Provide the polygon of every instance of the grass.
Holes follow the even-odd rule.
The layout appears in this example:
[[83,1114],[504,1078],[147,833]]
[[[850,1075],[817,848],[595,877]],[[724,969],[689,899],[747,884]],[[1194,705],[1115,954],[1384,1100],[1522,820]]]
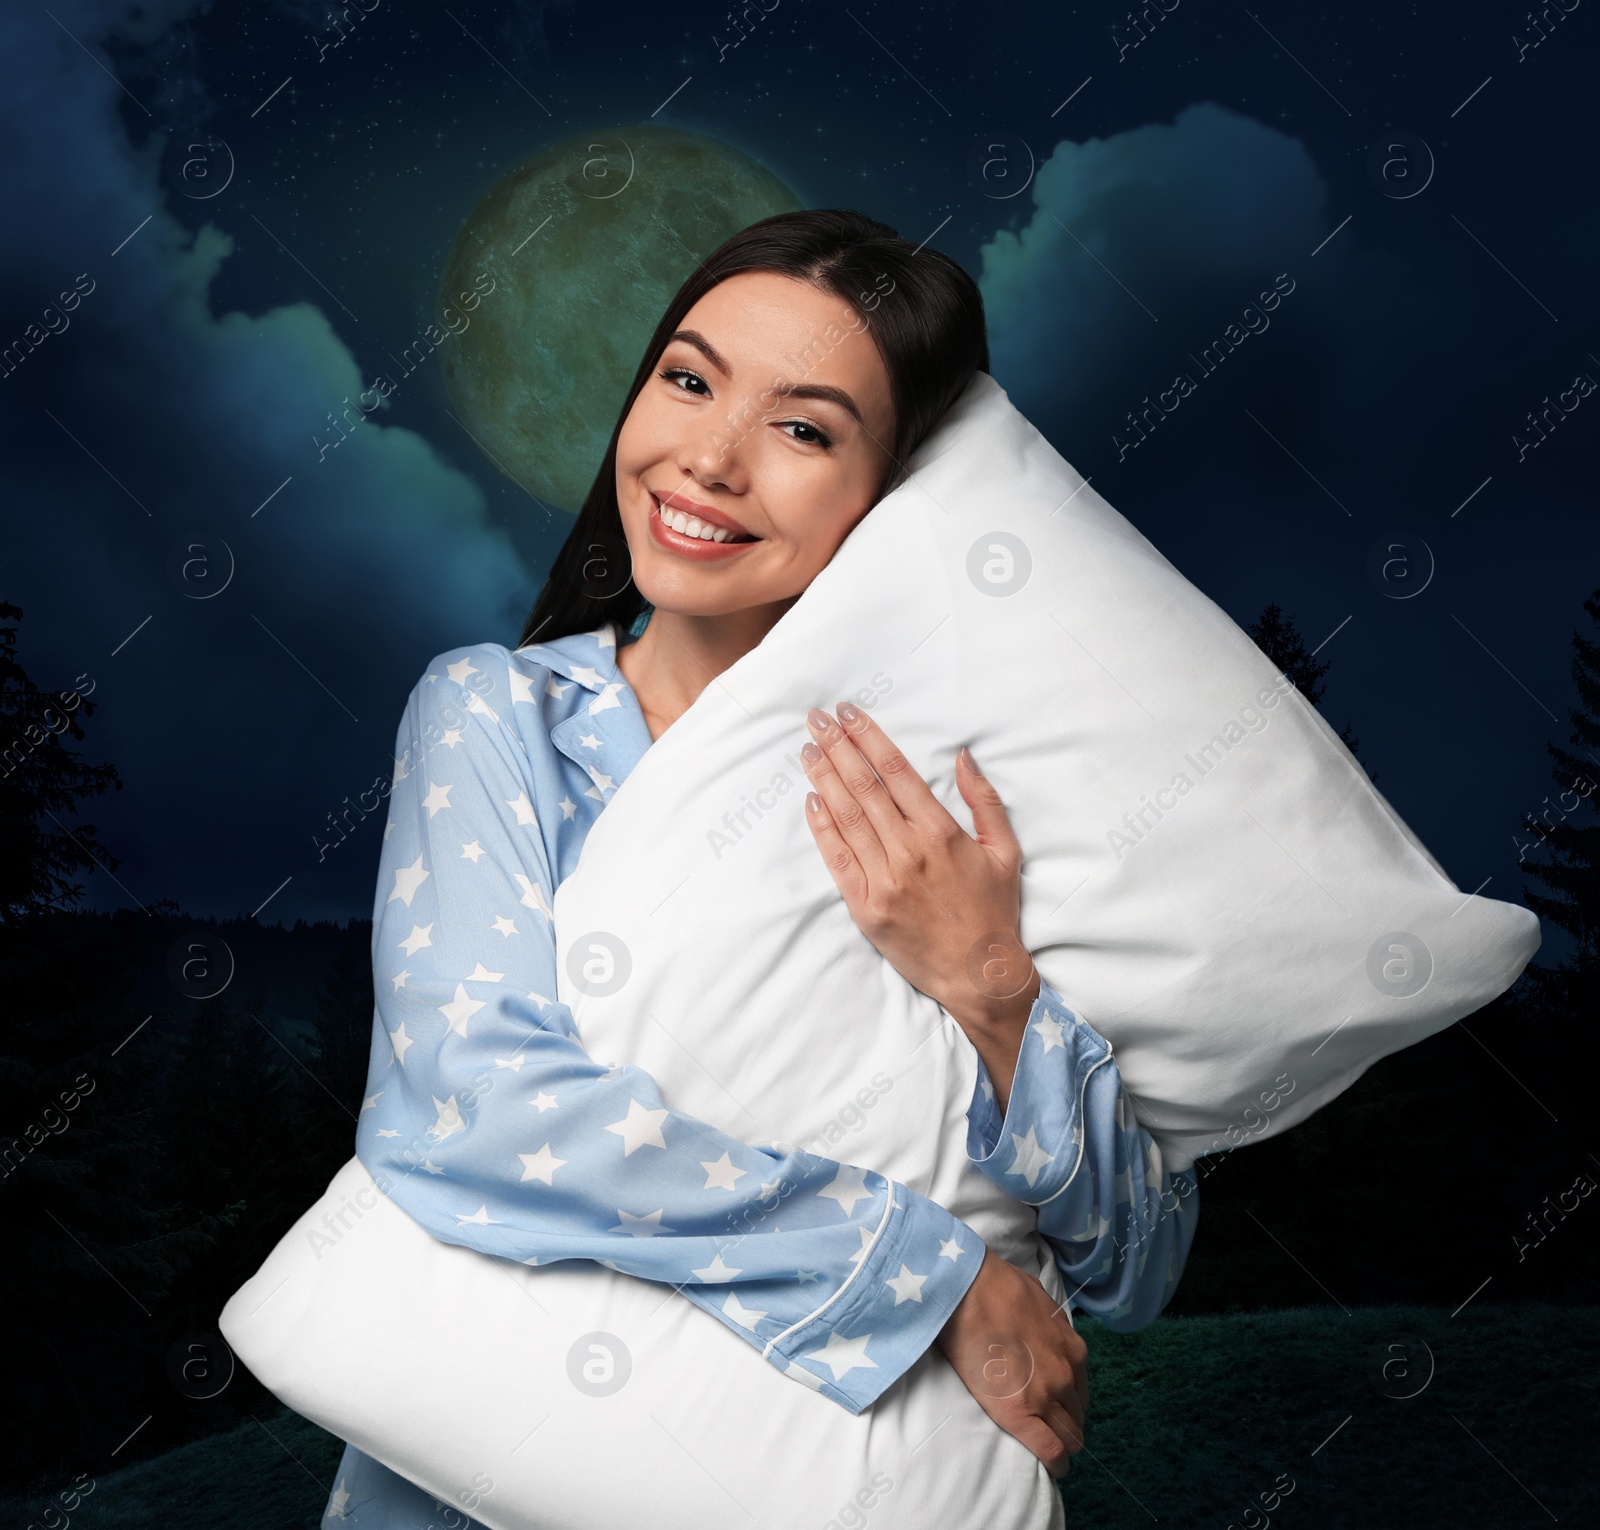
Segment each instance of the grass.
[[[1350,1315],[1323,1307],[1220,1316],[1163,1318],[1139,1334],[1116,1335],[1086,1320],[1091,1396],[1086,1443],[1063,1484],[1071,1530],[1254,1526],[1420,1530],[1600,1523],[1600,1474],[1593,1442],[1600,1378],[1600,1307],[1481,1304],[1452,1317],[1444,1308],[1400,1306],[1353,1309]],[[1293,1480],[1295,1490],[1270,1512],[1259,1497],[1281,1474]]]
[[[1086,1444],[1063,1484],[1069,1530],[1251,1526],[1425,1530],[1600,1523],[1594,1426],[1600,1414],[1600,1308],[1482,1303],[1451,1317],[1442,1307],[1307,1308],[1221,1316],[1162,1318],[1140,1334],[1118,1335],[1082,1320],[1090,1355],[1091,1403]],[[101,1478],[71,1518],[78,1530],[310,1530],[318,1524],[343,1443],[285,1408]],[[41,1519],[51,1488],[0,1502],[0,1520],[21,1527]],[[1273,1508],[1259,1497],[1285,1477],[1295,1485]]]

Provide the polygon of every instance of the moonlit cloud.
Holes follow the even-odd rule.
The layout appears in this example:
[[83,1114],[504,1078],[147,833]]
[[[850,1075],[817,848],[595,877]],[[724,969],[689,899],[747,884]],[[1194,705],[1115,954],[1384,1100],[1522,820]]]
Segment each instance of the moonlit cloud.
[[[39,8],[7,8],[0,20],[0,133],[8,144],[8,199],[31,212],[10,226],[4,255],[3,344],[33,332],[46,338],[0,382],[7,530],[2,595],[24,607],[21,656],[39,684],[53,689],[86,672],[96,684],[86,757],[116,762],[126,790],[89,804],[85,813],[125,862],[118,877],[141,902],[168,895],[190,909],[232,912],[257,884],[263,898],[284,875],[300,880],[281,905],[289,913],[365,905],[380,824],[319,866],[310,835],[387,766],[405,694],[433,653],[466,642],[513,636],[535,587],[506,534],[487,520],[481,490],[414,432],[385,423],[383,406],[363,418],[357,397],[368,384],[334,322],[351,323],[336,307],[294,303],[256,314],[215,310],[211,292],[235,245],[231,236],[208,222],[192,238],[167,208],[159,174],[162,133],[133,148],[121,114],[143,115],[93,57],[112,36],[148,42],[188,7],[146,7],[139,19],[111,5],[60,7],[76,43]],[[56,334],[46,312],[83,272],[85,292]],[[326,419],[349,399],[349,439],[321,454],[312,439],[340,440]],[[96,873],[102,907],[128,903]],[[222,593],[196,600],[221,584],[230,552],[235,572]]]

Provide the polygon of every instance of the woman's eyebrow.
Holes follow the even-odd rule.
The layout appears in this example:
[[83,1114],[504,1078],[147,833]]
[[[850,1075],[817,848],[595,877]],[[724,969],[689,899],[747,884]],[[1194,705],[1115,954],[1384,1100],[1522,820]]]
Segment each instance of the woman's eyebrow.
[[852,397],[842,389],[829,385],[800,384],[782,387],[780,391],[785,398],[810,399],[832,403],[843,409],[864,429],[864,420]]
[[676,332],[671,336],[671,340],[684,342],[696,348],[706,357],[709,362],[726,376],[731,376],[731,370],[727,362],[708,340],[697,331],[685,329]]
[[[787,398],[808,399],[832,403],[843,409],[864,429],[864,420],[853,398],[844,390],[830,385],[810,384],[775,384],[774,391]],[[698,350],[725,376],[731,376],[731,368],[723,357],[707,339],[697,331],[686,329],[674,332],[670,340],[685,342]]]

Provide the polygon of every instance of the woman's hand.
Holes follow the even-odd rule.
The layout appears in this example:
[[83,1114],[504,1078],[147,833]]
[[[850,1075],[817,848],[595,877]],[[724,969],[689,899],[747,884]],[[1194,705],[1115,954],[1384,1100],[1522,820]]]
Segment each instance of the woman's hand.
[[807,795],[807,822],[850,913],[867,938],[911,984],[940,1003],[970,1036],[989,1064],[988,1045],[1000,1059],[1007,1092],[1023,1028],[1039,988],[1038,974],[1019,934],[1021,850],[998,794],[963,749],[957,759],[957,786],[972,812],[977,838],[969,836],[881,729],[859,709],[844,702],[836,719],[816,708],[807,717],[815,739],[800,752],[814,792]]
[[935,1340],[961,1379],[990,1417],[1036,1455],[1053,1477],[1060,1478],[1069,1471],[1071,1456],[1081,1450],[1088,1391],[1085,1363],[1087,1347],[1040,1281],[988,1250],[978,1276]]

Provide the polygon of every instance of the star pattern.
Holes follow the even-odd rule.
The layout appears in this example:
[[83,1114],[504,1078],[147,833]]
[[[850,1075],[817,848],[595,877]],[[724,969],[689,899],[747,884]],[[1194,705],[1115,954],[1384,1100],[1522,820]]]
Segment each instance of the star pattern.
[[547,1142],[534,1154],[518,1154],[524,1167],[521,1179],[524,1183],[536,1179],[547,1185],[553,1185],[554,1171],[568,1162],[568,1160],[554,1157]]
[[[604,628],[510,651],[487,642],[439,655],[415,689],[396,751],[373,949],[378,1018],[356,1149],[371,1170],[385,1169],[395,1201],[438,1237],[531,1266],[576,1257],[679,1291],[746,1340],[797,1383],[861,1410],[925,1354],[983,1259],[984,1241],[942,1207],[869,1167],[757,1147],[671,1109],[639,1066],[585,1052],[573,1014],[557,1000],[553,902],[593,823],[652,743],[637,702],[616,666],[614,633]],[[1127,1231],[1173,1182],[1125,1102],[1106,1043],[1045,984],[1034,1006],[1005,1110],[980,1062],[968,1118],[972,1165],[1037,1212],[1075,1305],[1135,1327],[1156,1313],[1181,1272],[1193,1215]]]

